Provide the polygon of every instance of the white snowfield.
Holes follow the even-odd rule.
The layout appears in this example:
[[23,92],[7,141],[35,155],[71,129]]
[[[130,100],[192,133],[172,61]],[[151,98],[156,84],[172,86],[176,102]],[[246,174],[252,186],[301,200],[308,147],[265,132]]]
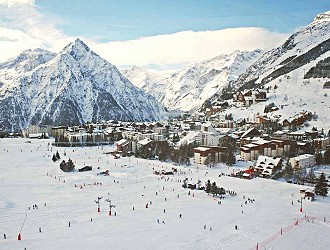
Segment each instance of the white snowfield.
[[[51,140],[32,140],[28,144],[26,139],[0,139],[0,250],[28,250],[75,249],[80,250],[99,249],[256,249],[257,243],[260,249],[328,249],[330,242],[330,198],[318,198],[313,202],[303,200],[303,213],[300,212],[299,193],[301,186],[259,178],[247,180],[224,176],[218,174],[231,172],[244,165],[241,161],[233,168],[221,165],[211,169],[201,166],[183,167],[157,161],[128,158],[115,159],[109,154],[102,154],[113,150],[113,146],[74,148],[56,148],[48,145]],[[228,195],[219,203],[219,199],[200,191],[184,189],[181,181],[186,178],[193,184],[200,179],[203,184],[209,179],[228,190],[236,192],[237,196]],[[85,166],[94,166],[91,172],[80,172],[64,173],[59,168],[60,161],[53,163],[50,156],[58,150],[62,159],[66,160],[70,157],[75,163],[77,169]],[[153,174],[153,170],[170,170],[175,166],[179,171],[173,176],[161,177]],[[101,212],[97,213],[97,205],[95,201],[99,197],[103,197],[100,201]],[[96,174],[107,169],[109,170],[109,177]],[[110,217],[108,200],[115,206]],[[21,240],[16,239],[21,233]],[[38,208],[32,209],[36,203]],[[282,227],[283,235],[279,234]]]

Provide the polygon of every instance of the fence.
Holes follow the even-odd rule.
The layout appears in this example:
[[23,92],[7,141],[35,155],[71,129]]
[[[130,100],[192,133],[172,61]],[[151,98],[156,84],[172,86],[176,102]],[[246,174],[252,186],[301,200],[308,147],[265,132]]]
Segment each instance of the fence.
[[258,242],[255,247],[254,247],[249,250],[258,250],[262,249],[267,245],[273,241],[277,239],[282,235],[286,234],[295,229],[298,225],[302,225],[305,222],[311,222],[315,221],[313,220],[326,222],[326,217],[317,217],[309,216],[305,215],[305,216],[295,220],[293,223],[283,228],[282,228],[267,239],[261,242]]

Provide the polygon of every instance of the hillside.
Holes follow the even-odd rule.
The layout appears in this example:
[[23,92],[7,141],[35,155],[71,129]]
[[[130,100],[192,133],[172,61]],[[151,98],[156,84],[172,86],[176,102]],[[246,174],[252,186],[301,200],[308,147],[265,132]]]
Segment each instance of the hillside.
[[251,52],[245,51],[236,51],[230,54],[220,55],[211,59],[190,65],[171,74],[158,75],[136,67],[123,71],[123,73],[131,82],[145,91],[153,95],[166,107],[170,109],[176,109],[184,111],[192,111],[198,108],[209,98],[220,91],[230,81],[234,80],[252,63],[262,54],[262,50],[256,50]]

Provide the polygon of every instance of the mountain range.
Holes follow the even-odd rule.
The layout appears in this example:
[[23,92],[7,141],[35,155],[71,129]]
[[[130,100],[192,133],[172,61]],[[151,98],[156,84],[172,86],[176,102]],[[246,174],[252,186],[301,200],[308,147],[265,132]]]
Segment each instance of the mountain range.
[[[291,35],[281,46],[265,52],[259,49],[252,51],[236,51],[192,64],[169,73],[152,72],[136,66],[120,71],[113,65],[96,54],[82,41],[78,39],[68,45],[57,54],[41,49],[23,51],[19,56],[0,65],[0,128],[13,130],[25,128],[32,124],[71,125],[112,119],[117,120],[151,121],[166,119],[169,114],[168,110],[191,112],[197,110],[206,102],[214,102],[223,100],[222,92],[226,91],[233,92],[239,90],[258,88],[274,89],[268,96],[268,100],[298,111],[305,106],[324,117],[328,115],[330,105],[327,96],[328,89],[324,88],[330,81],[330,12],[318,14],[311,23]],[[256,112],[261,113],[263,109],[260,103]]]
[[76,39],[57,54],[40,49],[23,51],[19,56],[0,65],[0,128],[13,130],[25,128],[32,124],[71,125],[104,120],[119,120],[153,121],[167,118],[167,111],[154,97],[146,93],[132,84],[120,72],[116,67],[96,54],[80,39]]
[[132,83],[141,88],[146,92],[153,95],[165,106],[170,109],[174,110],[193,111],[197,109],[208,99],[223,89],[229,81],[235,80],[244,70],[261,56],[263,51],[259,49],[252,51],[235,51],[229,54],[225,54],[187,66],[172,73],[157,74],[135,66],[129,69],[124,70],[123,73]]

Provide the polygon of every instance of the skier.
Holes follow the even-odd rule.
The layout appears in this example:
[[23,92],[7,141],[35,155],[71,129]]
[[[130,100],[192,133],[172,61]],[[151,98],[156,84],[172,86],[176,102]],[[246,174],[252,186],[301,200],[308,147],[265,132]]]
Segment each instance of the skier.
[[71,224],[69,220],[68,225],[70,228],[71,226]]
[[204,225],[204,229],[206,229],[206,225]]
[[165,208],[164,210],[163,210],[165,214],[166,212]]
[[146,203],[146,208],[148,208],[148,203]]
[[158,225],[160,222],[158,218],[157,221]]
[[134,207],[133,205],[133,209],[134,211]]
[[182,214],[180,212],[179,217],[180,218],[182,218]]
[[6,234],[2,235],[4,236],[4,239],[6,239]]
[[39,227],[39,231],[41,234],[41,227]]
[[213,230],[211,226],[210,225],[210,229],[208,230],[212,231]]

